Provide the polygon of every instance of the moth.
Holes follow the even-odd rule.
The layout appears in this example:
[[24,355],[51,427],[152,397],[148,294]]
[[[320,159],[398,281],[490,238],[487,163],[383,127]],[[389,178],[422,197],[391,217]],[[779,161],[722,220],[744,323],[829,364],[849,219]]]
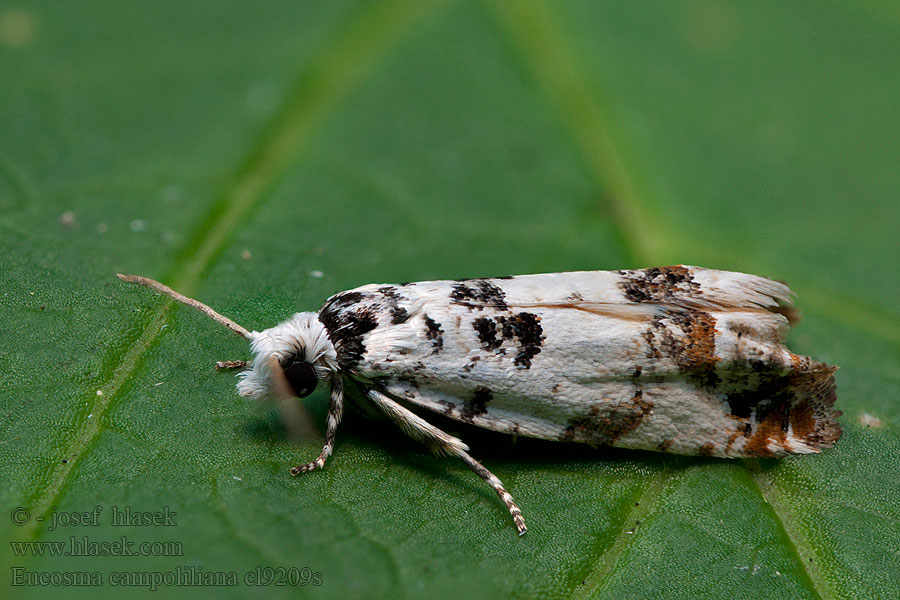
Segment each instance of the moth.
[[344,388],[353,384],[406,434],[441,454],[458,457],[495,490],[510,513],[520,536],[527,530],[521,511],[499,479],[469,454],[465,442],[435,427],[412,408],[422,409],[497,432],[553,440],[716,457],[774,457],[821,452],[840,438],[833,366],[791,353],[783,344],[790,324],[792,294],[787,285],[754,275],[681,265],[635,270],[568,272],[466,280],[367,285],[329,297],[318,312],[302,312],[263,332],[249,331],[203,304],[148,278],[119,275],[122,280],[147,286],[198,309],[251,342],[252,361],[217,362],[218,368],[240,368],[238,394],[251,398],[307,396],[320,386],[331,390],[323,450],[314,461],[291,468],[293,476],[322,467],[331,453],[344,408]]

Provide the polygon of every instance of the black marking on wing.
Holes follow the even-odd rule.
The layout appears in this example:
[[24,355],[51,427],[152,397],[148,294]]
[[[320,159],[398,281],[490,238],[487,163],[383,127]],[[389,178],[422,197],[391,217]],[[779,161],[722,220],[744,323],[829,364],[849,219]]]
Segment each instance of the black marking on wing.
[[[486,279],[487,278],[482,277],[480,278],[461,278],[453,280],[456,282],[466,282]],[[510,280],[515,278],[515,276],[508,275],[504,276],[491,277],[487,279]]]
[[502,344],[502,339],[498,339],[497,334],[497,324],[492,318],[478,318],[473,321],[473,326],[477,334],[480,341],[485,348],[489,350],[497,350]]
[[500,288],[487,280],[481,279],[456,282],[450,295],[452,302],[471,308],[483,309],[485,307],[494,307],[500,310],[506,310],[508,307],[505,300],[505,292]]
[[399,301],[404,298],[397,293],[395,286],[383,286],[377,290],[382,294],[384,298],[391,316],[391,324],[401,324],[407,321],[410,317],[408,311],[403,307],[399,307]]
[[409,319],[409,315],[406,309],[402,307],[394,307],[391,311],[392,316],[391,323],[394,324],[401,324],[405,322]]
[[[794,392],[788,384],[791,374],[786,374],[783,367],[761,360],[753,359],[745,361],[740,366],[735,365],[736,374],[740,372],[751,386],[731,390],[725,397],[732,415],[741,418],[749,418],[756,410],[756,421],[763,421],[770,412],[777,406],[790,405]],[[729,381],[730,385],[737,386],[735,382]]]
[[518,352],[514,359],[514,365],[526,369],[530,368],[532,359],[541,351],[544,338],[540,318],[532,313],[523,312],[507,316],[498,316],[494,318],[484,317],[473,320],[473,327],[483,347],[488,350],[502,354],[506,352],[502,346],[505,341],[515,341],[518,346]]
[[426,314],[424,318],[426,327],[425,338],[432,342],[433,348],[432,354],[438,354],[443,348],[443,331],[440,324],[433,320]]
[[475,389],[474,395],[471,398],[464,401],[464,405],[461,411],[461,416],[463,420],[470,422],[474,416],[485,414],[487,412],[486,405],[492,400],[493,395],[490,389],[482,386]]
[[694,280],[689,270],[682,265],[635,270],[628,270],[616,271],[622,278],[618,285],[628,300],[637,303],[658,303],[662,304],[673,302],[679,298],[696,296],[702,294],[701,286]]
[[339,313],[359,303],[364,297],[361,292],[351,291],[338,294],[329,298],[320,310],[320,313],[323,312]]
[[532,358],[541,352],[543,339],[543,330],[539,322],[541,318],[532,313],[522,312],[509,317],[498,317],[497,321],[502,327],[502,334],[505,339],[517,338],[519,346],[519,351],[514,360],[514,364],[525,369],[530,368]]
[[335,348],[339,365],[346,370],[352,370],[361,359],[365,351],[363,336],[378,326],[378,315],[380,307],[373,295],[365,295],[359,292],[344,292],[329,299],[320,310],[318,316]]

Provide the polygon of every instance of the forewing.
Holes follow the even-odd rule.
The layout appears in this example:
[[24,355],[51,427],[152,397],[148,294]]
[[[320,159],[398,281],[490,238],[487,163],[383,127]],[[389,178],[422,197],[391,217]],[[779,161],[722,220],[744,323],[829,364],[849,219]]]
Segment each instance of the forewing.
[[337,321],[352,374],[414,404],[490,429],[535,437],[718,456],[772,455],[813,451],[829,445],[839,434],[835,418],[832,368],[792,354],[782,344],[788,320],[772,311],[788,301],[790,292],[784,285],[754,276],[680,266],[638,271],[561,273],[498,279],[425,282],[396,286],[364,286],[328,301],[343,312]]

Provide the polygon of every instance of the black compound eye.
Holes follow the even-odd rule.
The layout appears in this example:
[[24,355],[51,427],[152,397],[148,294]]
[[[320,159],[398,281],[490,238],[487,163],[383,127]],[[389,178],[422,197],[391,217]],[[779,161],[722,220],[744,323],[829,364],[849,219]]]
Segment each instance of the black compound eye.
[[310,363],[300,360],[293,360],[283,366],[284,373],[296,396],[302,398],[311,394],[315,389],[317,385],[317,377],[314,367]]

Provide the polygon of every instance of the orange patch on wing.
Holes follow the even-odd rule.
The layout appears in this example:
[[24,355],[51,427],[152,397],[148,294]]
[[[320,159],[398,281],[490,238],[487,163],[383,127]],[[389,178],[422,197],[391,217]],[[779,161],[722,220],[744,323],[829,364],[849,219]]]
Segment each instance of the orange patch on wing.
[[785,443],[786,433],[784,430],[784,412],[780,410],[772,410],[757,427],[751,438],[750,438],[745,447],[744,455],[749,456],[775,456],[779,453],[772,451],[769,447],[773,442],[777,448],[783,448]]
[[814,432],[816,428],[816,423],[815,414],[812,406],[808,401],[804,400],[793,407],[789,415],[789,419],[794,437],[804,440]]
[[689,341],[685,347],[686,360],[694,367],[705,367],[714,366],[717,360],[715,353],[716,319],[708,313],[698,311],[693,313],[688,325],[684,330]]

